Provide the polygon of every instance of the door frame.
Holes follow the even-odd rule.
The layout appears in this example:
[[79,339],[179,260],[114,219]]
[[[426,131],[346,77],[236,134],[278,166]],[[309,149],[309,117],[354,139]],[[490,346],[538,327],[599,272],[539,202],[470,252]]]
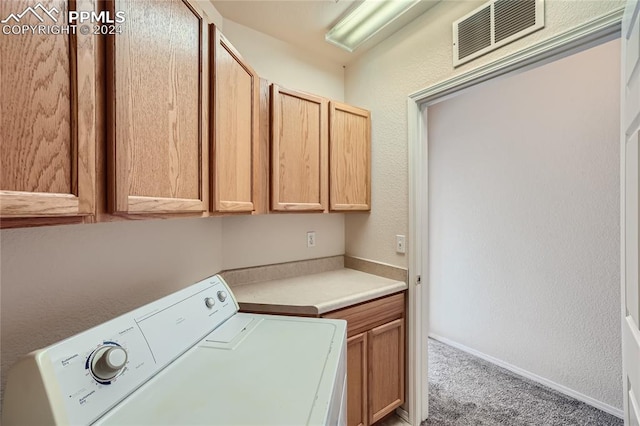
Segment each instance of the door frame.
[[429,307],[428,299],[429,288],[428,215],[428,159],[427,114],[428,107],[464,90],[493,79],[524,71],[571,55],[619,37],[624,6],[609,13],[499,59],[408,95],[407,103],[408,122],[409,228],[408,266],[409,274],[409,316],[408,347],[410,355],[408,368],[409,402],[409,417],[412,425],[417,426],[428,416],[428,367],[427,350]]

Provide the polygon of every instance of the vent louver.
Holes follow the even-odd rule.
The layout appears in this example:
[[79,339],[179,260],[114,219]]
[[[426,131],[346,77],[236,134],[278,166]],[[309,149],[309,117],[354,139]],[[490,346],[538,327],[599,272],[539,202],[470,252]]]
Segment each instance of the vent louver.
[[544,27],[544,0],[492,0],[477,9],[454,22],[453,27],[454,53],[453,62],[454,66],[458,66]]
[[486,7],[458,24],[458,35],[459,33],[458,48],[460,60],[491,45],[491,19],[490,7]]

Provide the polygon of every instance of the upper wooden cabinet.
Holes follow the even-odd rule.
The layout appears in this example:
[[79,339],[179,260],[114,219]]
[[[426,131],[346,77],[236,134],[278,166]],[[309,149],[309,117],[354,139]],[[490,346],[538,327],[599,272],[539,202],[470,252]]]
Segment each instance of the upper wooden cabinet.
[[[0,107],[0,228],[115,220],[119,219],[219,213],[265,213],[270,210],[322,212],[370,209],[370,112],[320,97],[272,85],[261,78],[211,22],[200,0],[104,0],[48,0],[46,7],[63,15],[71,8],[116,16],[116,11],[127,18],[113,35],[50,34],[26,33],[0,36],[2,103]],[[0,2],[0,16],[20,15],[24,9],[24,2]],[[36,15],[22,15],[22,24],[42,24]]]
[[212,76],[211,95],[212,116],[211,125],[211,145],[213,169],[211,174],[212,200],[211,210],[218,212],[250,212],[254,210],[256,197],[260,187],[254,168],[254,163],[258,157],[260,82],[259,77],[214,25],[210,25],[210,38],[212,42],[211,63]]
[[194,213],[207,211],[208,176],[207,161],[207,78],[208,63],[203,56],[207,53],[208,33],[202,12],[194,4],[181,0],[167,0],[153,3],[131,0],[116,0],[106,4],[113,10],[123,11],[127,19],[123,33],[109,37],[107,43],[107,96],[108,116],[109,204],[111,212],[132,214],[149,213]]
[[273,83],[271,92],[271,211],[367,211],[371,209],[370,194],[371,187],[370,164],[371,160],[370,111],[337,102],[330,102],[324,98],[283,88]]
[[[0,49],[2,56],[0,63],[0,92],[2,97],[0,112],[0,226],[25,226],[25,222],[11,221],[17,218],[48,218],[46,223],[53,223],[73,221],[83,221],[82,217],[95,213],[95,143],[96,129],[95,94],[96,37],[92,35],[51,35],[26,33],[0,36]],[[62,14],[75,5],[77,10],[92,10],[94,2],[81,0],[73,2],[59,0],[47,2],[48,8],[56,8]],[[1,1],[0,16],[20,14],[27,5],[23,2]],[[20,24],[41,24],[32,13],[22,17]]]
[[371,160],[371,127],[369,111],[338,102],[331,102],[329,119],[330,127],[329,147],[330,155],[330,211],[341,211],[370,210],[371,176],[370,170]]
[[271,91],[271,208],[276,211],[325,211],[327,207],[328,183],[328,140],[327,99],[283,88],[273,84]]

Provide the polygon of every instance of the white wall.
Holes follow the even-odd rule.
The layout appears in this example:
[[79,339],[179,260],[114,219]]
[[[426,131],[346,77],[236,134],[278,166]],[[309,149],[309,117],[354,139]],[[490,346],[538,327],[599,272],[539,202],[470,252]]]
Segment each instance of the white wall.
[[[138,221],[7,230],[0,231],[1,341],[1,392],[4,386],[8,370],[18,357],[107,320],[225,269],[344,254],[344,214],[275,215]],[[312,58],[303,57],[297,49],[263,35],[228,23],[235,46],[259,72],[270,72],[269,76],[285,85],[342,100],[344,91],[342,67],[324,66]],[[203,5],[217,25],[225,30],[223,19],[207,0]],[[317,246],[312,249],[306,249],[306,233],[309,229],[317,231]],[[253,55],[257,52],[269,52],[269,55]]]
[[407,123],[406,99],[409,94],[489,62],[600,16],[622,6],[622,0],[569,1],[545,0],[545,28],[533,34],[468,63],[454,70],[452,66],[452,22],[482,4],[482,1],[443,1],[348,66],[345,75],[345,102],[370,109],[372,113],[372,208],[371,214],[350,214],[346,216],[346,254],[383,262],[402,267],[407,267],[406,257],[395,253],[395,235],[408,233]]
[[[299,260],[331,256],[344,253],[344,226],[343,215],[318,213],[320,214],[276,214],[253,216],[224,217],[222,228],[223,244],[224,248],[222,252],[224,269],[231,269]],[[316,246],[312,248],[307,247],[307,231],[314,231],[316,235]]]
[[430,331],[620,409],[622,405],[620,319],[619,247],[619,39],[500,81],[493,81],[428,108],[429,171]]
[[221,221],[218,217],[194,219],[156,220],[4,230],[0,232],[2,375],[18,356],[93,326],[222,270]]
[[[308,92],[339,101],[344,101],[344,69],[342,65],[330,62],[290,44],[227,19],[224,22],[223,33],[262,78],[265,78],[271,82],[283,85],[288,88]],[[284,62],[280,58],[288,59]]]

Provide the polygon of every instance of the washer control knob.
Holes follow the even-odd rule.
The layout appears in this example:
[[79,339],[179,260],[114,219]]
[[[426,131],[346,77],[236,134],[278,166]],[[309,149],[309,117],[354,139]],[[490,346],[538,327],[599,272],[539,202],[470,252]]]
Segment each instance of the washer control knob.
[[217,294],[218,299],[222,302],[224,302],[225,301],[227,297],[227,293],[224,291],[218,291]]
[[115,377],[122,371],[126,364],[128,357],[126,350],[120,346],[104,346],[98,349],[97,349],[91,363],[91,371],[96,378],[102,380],[109,380]]
[[215,299],[211,297],[207,297],[206,299],[205,297],[205,304],[207,308],[211,309],[215,304]]

